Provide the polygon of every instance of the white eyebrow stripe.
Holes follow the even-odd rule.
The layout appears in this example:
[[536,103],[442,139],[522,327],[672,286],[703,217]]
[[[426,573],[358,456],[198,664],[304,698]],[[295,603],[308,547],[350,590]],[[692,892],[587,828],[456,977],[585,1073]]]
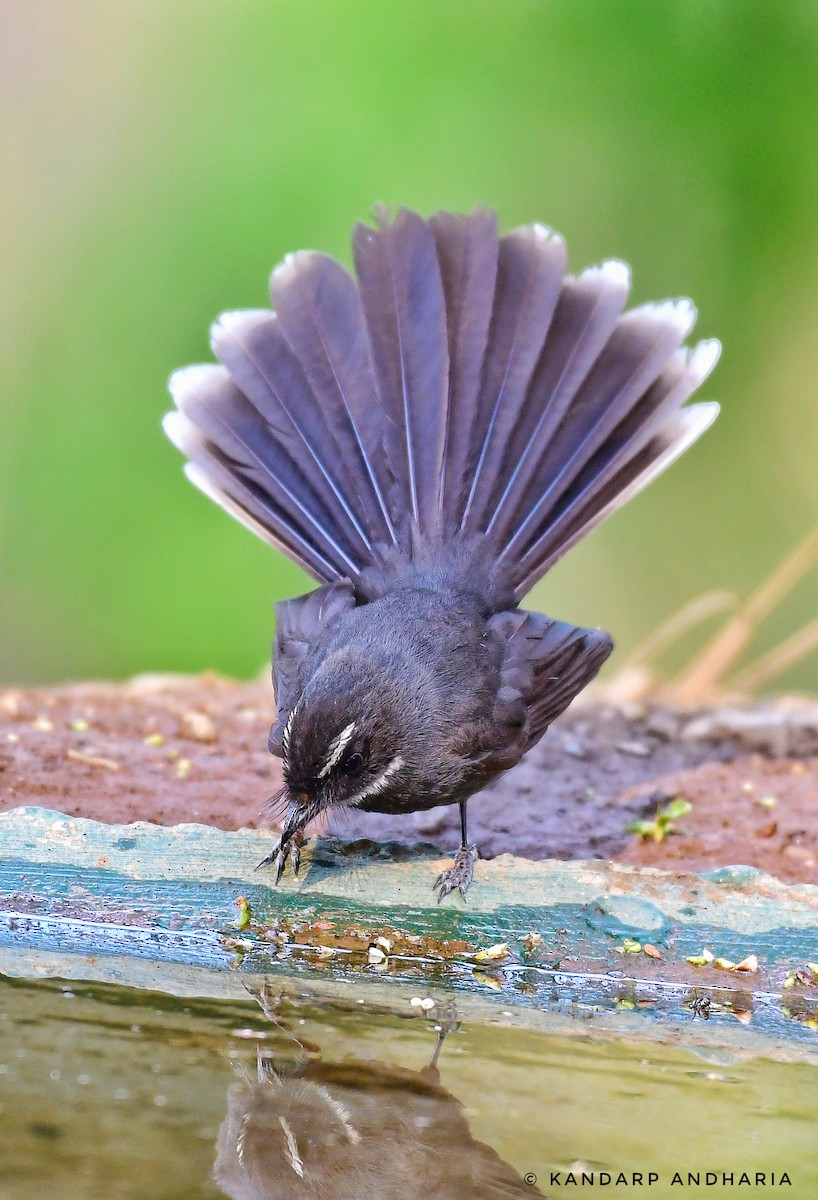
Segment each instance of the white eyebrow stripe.
[[355,730],[355,723],[353,722],[344,728],[338,736],[334,739],[329,748],[327,758],[324,764],[318,773],[319,778],[325,777],[339,761]]
[[291,1167],[300,1178],[304,1177],[303,1161],[300,1155],[295,1136],[289,1124],[283,1116],[279,1116],[279,1122],[284,1132],[286,1137]]
[[240,1165],[244,1170],[245,1140],[251,1113],[247,1112],[243,1115],[236,1141],[236,1152]]
[[300,700],[294,706],[286,722],[282,735],[282,742],[283,758],[286,764],[289,754],[289,740],[294,719],[300,703]]
[[354,805],[369,797],[376,795],[384,791],[389,779],[404,766],[403,757],[398,753],[390,762],[380,776],[364,789],[344,803]]
[[318,1091],[325,1099],[327,1103],[338,1117],[342,1124],[346,1133],[348,1139],[351,1144],[358,1144],[361,1140],[361,1135],[354,1127],[351,1122],[351,1117],[349,1111],[346,1106],[336,1099],[321,1085],[316,1085]]

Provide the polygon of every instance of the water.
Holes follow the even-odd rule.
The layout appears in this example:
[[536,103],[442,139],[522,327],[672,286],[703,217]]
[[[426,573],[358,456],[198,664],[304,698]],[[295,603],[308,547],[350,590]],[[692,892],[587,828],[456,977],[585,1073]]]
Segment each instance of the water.
[[[349,988],[327,1002],[270,993],[264,1011],[252,994],[240,1000],[187,1000],[105,984],[0,979],[0,1200],[200,1200],[230,1195],[257,1199],[383,1200],[427,1194],[449,1200],[521,1196],[694,1196],[787,1195],[811,1200],[818,1192],[818,1069],[813,1065],[649,1042],[619,1042],[579,1020],[568,1035],[536,1033],[499,1008],[494,1021],[456,1024],[456,1012],[408,1006],[404,1014],[370,1011]],[[628,1184],[606,1183],[604,1173],[626,1172]],[[436,1068],[429,1068],[443,1024],[445,1035]],[[699,1171],[702,1184],[687,1184],[687,1173]],[[706,1184],[706,1170],[718,1172],[718,1183]],[[721,1182],[724,1171],[734,1173],[734,1186]],[[767,1184],[755,1185],[755,1172],[766,1173]],[[743,1171],[754,1183],[739,1184]],[[685,1185],[671,1182],[678,1170]]]

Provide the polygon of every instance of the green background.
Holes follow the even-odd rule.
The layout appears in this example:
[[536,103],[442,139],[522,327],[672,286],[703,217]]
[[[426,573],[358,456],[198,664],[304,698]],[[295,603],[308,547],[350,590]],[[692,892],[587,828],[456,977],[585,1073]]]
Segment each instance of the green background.
[[[504,228],[539,219],[566,235],[574,268],[614,255],[632,264],[636,301],[690,294],[700,310],[698,333],[724,341],[723,360],[703,393],[724,405],[718,425],[672,471],[574,551],[534,592],[534,605],[561,617],[610,629],[625,652],[682,603],[715,586],[748,592],[815,523],[818,499],[818,4],[793,0],[563,0],[406,0],[233,0],[8,0],[0,5],[2,123],[0,345],[0,679],[20,682],[210,667],[244,676],[260,670],[269,653],[273,601],[308,587],[307,579],[194,491],[182,478],[180,457],[160,433],[167,377],[176,366],[209,358],[207,326],[224,309],[265,305],[268,271],[290,249],[316,246],[348,260],[349,228],[379,200],[432,210],[496,206]],[[818,606],[815,572],[764,626],[760,650],[812,618]],[[812,687],[815,659],[788,673],[788,686]]]

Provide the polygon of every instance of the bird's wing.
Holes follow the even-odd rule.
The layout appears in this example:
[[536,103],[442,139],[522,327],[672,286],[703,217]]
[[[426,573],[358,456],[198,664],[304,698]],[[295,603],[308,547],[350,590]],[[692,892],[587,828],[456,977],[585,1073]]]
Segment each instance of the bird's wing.
[[281,757],[286,757],[286,733],[288,721],[303,690],[304,682],[304,668],[334,622],[357,605],[351,581],[344,579],[321,587],[305,595],[276,604],[276,632],[273,665],[273,680],[276,700],[277,718],[270,732],[268,744],[271,752]]
[[596,674],[613,649],[612,638],[602,630],[581,628],[552,619],[544,615],[517,610],[498,614],[489,619],[490,632],[503,644],[503,658],[500,671],[500,683],[495,704],[494,725],[498,730],[507,729],[506,745],[516,744],[521,754],[530,748]]

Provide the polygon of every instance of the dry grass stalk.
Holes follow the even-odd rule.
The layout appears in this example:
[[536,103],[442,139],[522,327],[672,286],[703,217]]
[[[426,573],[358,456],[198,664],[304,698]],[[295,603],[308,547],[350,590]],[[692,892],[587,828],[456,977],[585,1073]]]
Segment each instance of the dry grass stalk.
[[623,670],[639,667],[654,659],[690,631],[710,618],[736,609],[740,599],[733,593],[726,590],[718,590],[701,595],[687,603],[658,626],[627,658],[622,667]]
[[751,639],[757,627],[777,606],[818,560],[818,527],[817,525],[743,605],[735,615],[683,672],[671,687],[673,698],[678,702],[690,704],[700,702],[714,695],[727,674]]
[[818,619],[815,619],[793,635],[773,648],[731,679],[729,689],[749,694],[753,694],[818,648]]

